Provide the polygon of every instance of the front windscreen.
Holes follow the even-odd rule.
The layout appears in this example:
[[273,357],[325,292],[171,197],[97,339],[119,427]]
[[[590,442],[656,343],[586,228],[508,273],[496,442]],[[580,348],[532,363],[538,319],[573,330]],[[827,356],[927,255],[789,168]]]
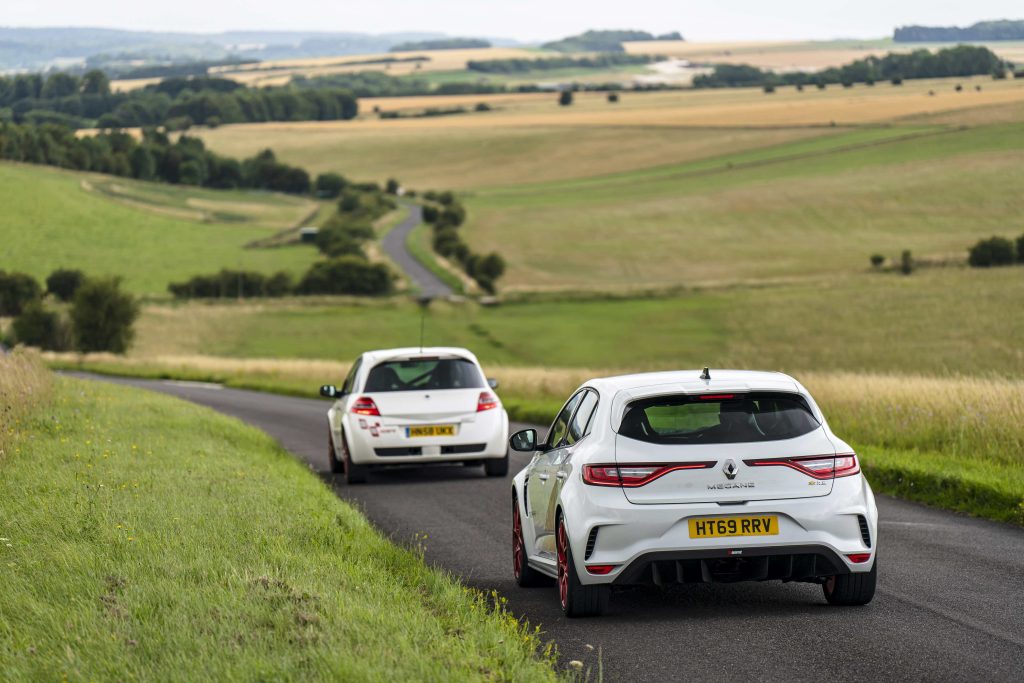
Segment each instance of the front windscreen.
[[750,393],[742,394],[660,396],[636,401],[628,405],[619,430],[622,436],[651,443],[674,444],[714,444],[770,441],[794,438],[812,432],[820,426],[804,399],[798,395],[782,393]]
[[475,364],[468,360],[460,358],[430,358],[389,361],[377,365],[370,370],[364,390],[369,393],[380,392],[433,390],[479,388],[485,387],[484,379]]

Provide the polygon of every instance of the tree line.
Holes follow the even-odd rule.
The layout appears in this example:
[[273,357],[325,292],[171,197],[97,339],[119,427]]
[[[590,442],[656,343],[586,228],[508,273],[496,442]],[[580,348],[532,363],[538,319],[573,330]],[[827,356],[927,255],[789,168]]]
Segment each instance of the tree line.
[[109,79],[103,71],[93,70],[81,76],[57,72],[45,76],[38,73],[0,77],[0,120],[18,123],[58,123],[74,128],[92,127],[109,128],[160,126],[183,129],[195,124],[213,125],[248,122],[352,119],[358,114],[358,104],[355,96],[347,90],[328,87],[310,89],[287,86],[258,88],[248,88],[232,80],[208,77],[175,77],[128,92],[112,93]]
[[660,35],[655,35],[644,31],[628,30],[590,30],[581,34],[543,44],[541,48],[562,52],[625,52],[622,42],[629,42],[663,40],[684,40],[679,32],[672,32]]
[[144,129],[140,139],[120,131],[105,132],[90,136],[79,137],[71,130],[60,125],[46,124],[37,126],[0,123],[0,159],[28,163],[42,164],[75,170],[96,172],[145,180],[222,189],[244,188],[259,189],[295,194],[309,194],[312,185],[310,176],[304,169],[279,162],[269,149],[242,161],[219,155],[207,149],[201,139],[182,134],[173,143],[166,133],[153,129]]
[[969,41],[1024,40],[1024,21],[1018,20],[981,21],[967,27],[932,27],[916,25],[899,27],[894,30],[894,41],[899,42],[944,42]]
[[998,77],[1004,76],[1009,65],[988,48],[976,46],[962,45],[933,52],[922,49],[907,53],[890,53],[882,57],[869,56],[840,67],[834,67],[812,72],[776,73],[748,65],[716,65],[712,73],[695,77],[693,83],[696,88],[741,87],[795,85],[815,85],[869,83],[886,80],[896,83],[906,79],[957,77],[991,74]]
[[473,252],[469,246],[462,238],[458,228],[465,222],[466,210],[450,191],[439,192],[429,191],[424,193],[423,220],[432,226],[433,232],[432,244],[434,251],[444,257],[453,261],[486,292],[492,294],[496,292],[498,280],[504,273],[506,265],[504,259],[497,252],[484,255]]
[[584,57],[572,57],[568,56],[532,59],[518,58],[483,60],[471,60],[467,62],[467,70],[483,73],[507,74],[527,72],[537,70],[547,70],[573,68],[595,69],[626,65],[634,65],[647,64],[664,58],[651,55],[634,55],[621,53],[607,53]]
[[417,41],[410,41],[397,44],[390,48],[389,52],[419,51],[423,51],[457,49],[468,49],[491,48],[491,43],[487,40],[471,38],[447,38],[445,39],[440,39]]

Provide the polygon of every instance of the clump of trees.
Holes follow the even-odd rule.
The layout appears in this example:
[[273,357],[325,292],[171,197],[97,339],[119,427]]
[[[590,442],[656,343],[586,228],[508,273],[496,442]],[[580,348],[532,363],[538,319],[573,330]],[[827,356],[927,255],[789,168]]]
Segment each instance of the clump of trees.
[[511,74],[542,70],[565,69],[571,68],[594,69],[606,68],[623,65],[639,65],[659,61],[664,58],[651,55],[639,55],[617,52],[581,57],[572,57],[568,56],[532,59],[518,58],[483,60],[469,60],[466,69],[482,73]]
[[994,236],[980,241],[968,249],[968,264],[973,267],[994,267],[1014,265],[1016,263],[1024,264],[1024,235],[1020,235],[1015,242],[1003,237]]
[[344,89],[328,87],[305,89],[290,86],[257,88],[249,88],[232,80],[202,76],[167,78],[158,83],[127,92],[112,93],[109,80],[104,71],[92,70],[81,76],[57,72],[45,76],[39,73],[0,77],[0,120],[8,119],[16,123],[57,123],[74,128],[92,127],[113,128],[170,125],[181,129],[196,124],[280,121],[352,119],[359,113],[356,95]]
[[933,52],[921,49],[908,53],[890,53],[881,57],[872,56],[852,62],[844,66],[825,69],[815,72],[796,72],[780,74],[749,65],[723,64],[716,65],[712,73],[694,77],[693,84],[695,88],[756,87],[816,84],[819,88],[829,84],[841,84],[845,87],[851,87],[856,83],[872,83],[887,79],[895,85],[901,84],[904,79],[913,79],[988,75],[1007,68],[1007,63],[986,47],[960,45]]
[[242,161],[216,154],[206,148],[201,139],[185,135],[172,142],[166,133],[151,128],[143,130],[141,141],[126,133],[116,131],[78,138],[69,128],[53,124],[45,124],[37,126],[0,123],[0,159],[56,166],[75,170],[99,172],[117,176],[220,189],[243,188],[262,189],[297,194],[308,194],[311,187],[310,177],[304,169],[280,163],[270,149]]
[[497,289],[497,282],[504,273],[506,264],[500,254],[494,253],[483,255],[474,253],[462,238],[458,229],[466,220],[466,210],[450,191],[438,192],[429,191],[424,193],[423,220],[432,226],[433,232],[432,246],[437,253],[455,262],[485,291],[494,294]]
[[49,297],[44,297],[43,289],[35,279],[24,273],[0,273],[0,304],[7,306],[14,300],[17,306],[6,308],[4,314],[16,316],[11,326],[15,342],[48,350],[61,351],[75,349],[84,352],[101,351],[123,353],[129,348],[134,336],[134,325],[139,312],[137,300],[130,294],[122,290],[120,278],[87,278],[79,271],[60,269],[51,274],[47,279]]
[[683,40],[680,32],[671,32],[660,35],[655,35],[644,31],[630,30],[590,30],[583,33],[541,45],[543,49],[564,52],[591,52],[620,53],[624,52],[623,42],[663,40]]
[[202,298],[240,298],[281,297],[291,294],[294,289],[294,281],[290,274],[283,271],[269,276],[253,271],[223,269],[219,272],[211,275],[197,275],[183,282],[168,284],[168,290],[177,299]]

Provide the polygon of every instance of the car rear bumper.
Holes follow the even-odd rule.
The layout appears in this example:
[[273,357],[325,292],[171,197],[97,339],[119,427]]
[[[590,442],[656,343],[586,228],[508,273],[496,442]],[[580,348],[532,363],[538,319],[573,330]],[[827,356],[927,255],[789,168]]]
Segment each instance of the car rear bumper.
[[[565,517],[570,542],[583,584],[613,583],[617,585],[676,581],[737,580],[810,580],[835,574],[870,571],[877,551],[877,514],[871,489],[861,475],[837,480],[830,495],[816,498],[750,502],[743,505],[695,504],[657,505],[635,505],[628,502],[619,489],[580,485],[571,492],[563,490]],[[689,519],[775,515],[779,521],[776,535],[690,538]],[[584,568],[595,564],[615,567],[605,575],[593,575]],[[855,563],[847,556],[869,554],[869,560]]]
[[449,462],[490,459],[503,457],[507,454],[508,418],[504,410],[500,409],[474,415],[472,420],[459,422],[457,435],[445,437],[409,437],[401,426],[372,430],[372,424],[362,427],[356,418],[346,430],[351,459],[355,464],[368,465],[392,465]]

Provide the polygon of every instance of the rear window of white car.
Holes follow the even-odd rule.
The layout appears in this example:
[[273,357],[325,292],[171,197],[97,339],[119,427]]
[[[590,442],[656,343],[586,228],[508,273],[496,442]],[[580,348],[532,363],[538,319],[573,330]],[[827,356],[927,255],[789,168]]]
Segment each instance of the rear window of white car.
[[770,441],[794,438],[809,433],[820,427],[806,402],[799,395],[780,393],[750,393],[746,394],[671,395],[638,400],[628,405],[618,432],[623,436],[651,443],[674,444],[716,444]]
[[484,379],[475,364],[464,358],[419,358],[415,359],[389,361],[378,364],[370,370],[364,391],[370,393],[406,391],[481,388],[486,386]]

